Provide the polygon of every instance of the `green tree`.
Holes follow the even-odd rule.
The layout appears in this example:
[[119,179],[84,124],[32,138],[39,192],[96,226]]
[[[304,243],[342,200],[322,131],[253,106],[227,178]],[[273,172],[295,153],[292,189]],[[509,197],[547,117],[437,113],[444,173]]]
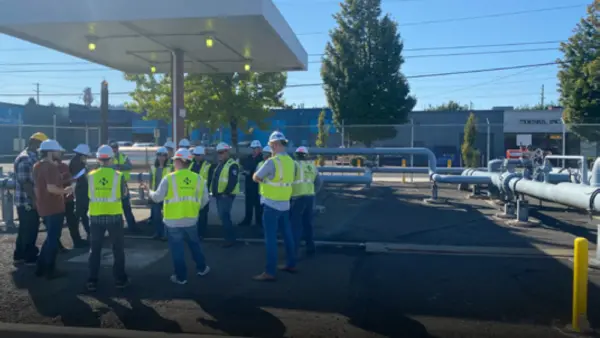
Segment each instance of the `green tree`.
[[556,106],[557,105],[553,102],[548,103],[550,104],[545,104],[543,105],[540,103],[533,105],[525,105],[519,106],[514,109],[517,111],[527,111],[544,110],[548,110],[552,107]]
[[466,111],[470,109],[468,105],[464,105],[459,103],[452,100],[451,100],[446,103],[441,104],[436,106],[430,105],[424,110],[428,111]]
[[[343,120],[346,125],[368,125],[401,124],[406,122],[408,113],[413,109],[416,103],[415,98],[409,95],[410,90],[406,79],[400,70],[404,60],[402,56],[403,43],[401,42],[396,23],[389,15],[382,16],[381,0],[345,0],[341,5],[341,11],[334,16],[338,26],[330,34],[331,41],[327,43],[323,59],[321,74],[328,103],[333,112],[334,123],[339,128]],[[352,127],[352,138],[369,146],[374,140],[393,138],[396,134],[396,129],[392,126],[387,127]]]
[[[564,107],[563,116],[566,123],[573,124],[569,128],[583,138],[591,142],[600,141],[600,128],[596,125],[600,123],[600,0],[594,0],[587,10],[587,16],[581,19],[574,30],[574,34],[569,38],[568,42],[561,43],[561,50],[564,54],[562,60],[558,60],[560,70],[558,74],[559,81],[560,103]],[[580,124],[596,124],[592,126],[584,126]]]
[[[329,126],[325,124],[326,111],[322,110],[319,115],[317,125],[318,129],[318,133],[316,141],[316,146],[322,148],[326,147],[329,135]],[[318,155],[318,164],[322,167],[325,163],[325,157],[322,155]]]
[[[187,113],[186,122],[191,127],[205,126],[214,131],[223,126],[231,128],[232,142],[235,148],[238,143],[238,128],[244,131],[250,131],[249,122],[255,122],[259,128],[264,128],[266,119],[271,116],[271,108],[282,107],[284,103],[282,98],[287,79],[287,73],[235,73],[233,74],[199,75],[186,75],[184,82],[184,102]],[[130,95],[133,101],[125,105],[130,109],[139,112],[147,112],[147,119],[159,119],[171,122],[171,80],[169,76],[138,75],[126,75],[125,79],[136,83],[136,88]]]
[[465,125],[464,130],[464,137],[463,142],[461,146],[461,153],[464,167],[474,168],[479,167],[480,156],[480,152],[475,148],[475,144],[477,135],[477,120],[474,114],[471,113]]

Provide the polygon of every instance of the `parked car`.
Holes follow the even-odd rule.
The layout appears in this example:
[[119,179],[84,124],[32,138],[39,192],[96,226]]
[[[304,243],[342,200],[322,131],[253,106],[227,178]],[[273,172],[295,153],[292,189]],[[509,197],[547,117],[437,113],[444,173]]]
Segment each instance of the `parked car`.
[[120,147],[129,147],[133,145],[133,142],[127,141],[117,141],[117,143],[119,146]]
[[132,145],[134,147],[154,147],[156,146],[155,143],[151,142],[137,142]]

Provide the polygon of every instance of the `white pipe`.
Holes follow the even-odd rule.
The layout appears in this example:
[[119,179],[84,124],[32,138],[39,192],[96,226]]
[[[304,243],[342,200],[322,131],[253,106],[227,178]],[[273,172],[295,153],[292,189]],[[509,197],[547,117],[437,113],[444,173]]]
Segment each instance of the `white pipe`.
[[439,183],[463,184],[491,184],[491,176],[465,176],[443,175],[435,174],[431,177],[433,181]]
[[580,162],[582,180],[581,184],[589,185],[588,175],[587,170],[587,164],[584,156],[568,155],[549,155],[544,157],[544,166],[548,165],[550,159],[557,159],[570,160],[568,159],[575,160],[579,160]]
[[595,160],[595,161],[593,165],[591,175],[590,186],[595,187],[600,187],[600,157]]

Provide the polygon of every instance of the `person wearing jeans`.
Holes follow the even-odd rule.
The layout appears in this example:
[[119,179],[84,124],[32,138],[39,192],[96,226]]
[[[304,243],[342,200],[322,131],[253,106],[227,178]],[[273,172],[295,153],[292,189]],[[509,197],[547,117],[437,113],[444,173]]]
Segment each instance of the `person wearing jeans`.
[[[150,187],[153,189],[157,189],[163,178],[171,172],[171,169],[168,165],[168,150],[164,147],[160,147],[157,151],[154,165],[151,169],[150,182]],[[155,233],[152,239],[162,240],[166,239],[165,234],[165,225],[164,227],[162,212],[163,204],[154,202],[150,198],[151,208],[151,212],[150,219],[155,229]]]
[[[190,165],[190,170],[195,173],[199,174],[207,183],[209,192],[210,190],[210,185],[212,174],[213,176],[214,167],[205,157],[205,148],[202,146],[197,146],[192,150],[192,154],[194,157]],[[206,234],[207,227],[209,208],[210,210],[210,204],[208,204],[200,210],[198,217],[197,225],[198,229],[198,234],[201,240]]]
[[73,193],[72,185],[64,188],[62,178],[58,166],[57,159],[59,159],[63,150],[61,146],[54,140],[49,139],[41,143],[40,148],[40,162],[36,163],[33,168],[33,175],[35,183],[35,190],[37,208],[39,215],[43,218],[47,231],[47,235],[42,247],[37,263],[36,275],[40,277],[44,276],[49,279],[61,277],[66,273],[56,270],[56,258],[64,220],[65,206],[65,196]]
[[231,211],[236,195],[240,193],[239,186],[239,164],[229,157],[230,146],[222,142],[216,146],[219,161],[214,171],[212,178],[212,182],[210,185],[212,194],[216,200],[218,214],[221,220],[223,228],[225,242],[223,247],[228,248],[234,246],[236,242],[236,237],[235,232],[231,218]]
[[258,183],[264,206],[263,213],[263,224],[266,253],[266,266],[264,272],[253,278],[258,281],[271,281],[275,280],[278,256],[277,251],[277,230],[281,227],[286,255],[286,264],[279,267],[280,270],[292,273],[296,271],[296,255],[293,235],[289,219],[290,201],[295,173],[295,162],[286,152],[287,139],[280,131],[274,131],[269,138],[269,144],[274,156],[270,158],[254,173],[253,180]]
[[210,270],[206,263],[201,247],[196,224],[199,210],[207,204],[209,199],[206,181],[199,175],[189,170],[189,162],[192,156],[188,149],[180,148],[175,154],[173,161],[175,172],[169,174],[162,179],[156,191],[149,191],[148,194],[155,203],[163,202],[163,214],[174,271],[170,278],[173,283],[182,285],[187,283],[188,276],[185,260],[185,245],[186,243],[196,264],[196,275],[205,276]]
[[42,133],[35,133],[30,138],[27,148],[20,153],[16,158],[14,162],[15,184],[15,190],[14,201],[17,208],[17,214],[19,222],[18,231],[13,256],[14,264],[18,266],[22,264],[35,265],[36,263],[39,251],[36,245],[40,223],[40,217],[36,209],[34,182],[32,172],[34,164],[38,161],[37,151],[41,143],[47,139],[46,135]]
[[320,185],[320,180],[316,166],[308,160],[308,148],[301,146],[295,150],[296,166],[294,182],[292,189],[291,212],[290,212],[292,231],[293,229],[295,246],[297,255],[299,254],[299,250],[302,238],[304,238],[306,245],[306,254],[310,256],[315,253],[315,245],[313,235],[313,216],[315,193],[315,186]]
[[125,270],[124,236],[123,207],[122,199],[126,196],[127,190],[124,175],[111,167],[114,155],[113,150],[108,145],[103,145],[98,148],[96,156],[100,167],[88,174],[88,195],[90,202],[89,206],[90,226],[90,252],[88,260],[89,268],[89,275],[86,287],[88,291],[95,291],[97,288],[102,250],[105,233],[108,231],[114,257],[113,272],[116,287],[122,289],[129,285],[129,280]]

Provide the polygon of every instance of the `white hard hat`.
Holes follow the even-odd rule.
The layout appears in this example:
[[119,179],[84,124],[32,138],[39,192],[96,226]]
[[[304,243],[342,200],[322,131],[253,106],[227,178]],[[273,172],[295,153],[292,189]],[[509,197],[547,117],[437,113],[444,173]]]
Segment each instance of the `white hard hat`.
[[278,131],[274,131],[270,136],[269,139],[269,143],[276,141],[287,141],[287,140],[282,132]]
[[185,160],[187,161],[191,159],[192,157],[192,156],[189,150],[185,148],[181,148],[177,150],[172,158],[172,159],[176,160],[175,159]]
[[250,145],[251,148],[260,148],[262,147],[261,142],[257,140],[253,140]]
[[205,155],[205,148],[202,146],[196,146],[193,150],[193,155]]
[[230,150],[231,148],[227,143],[221,142],[217,145],[216,150],[217,151],[219,151]]
[[56,140],[49,139],[44,141],[40,144],[39,150],[44,151],[64,151],[64,150],[59,144]]
[[178,145],[180,146],[178,147],[190,147],[190,141],[187,139],[185,138],[180,140]]
[[156,154],[167,154],[168,152],[167,148],[165,147],[159,147],[156,152]]
[[262,150],[263,153],[271,153],[272,151],[271,147],[267,145],[268,146],[265,146]]
[[176,147],[175,143],[172,141],[167,141],[164,145],[164,147],[168,148],[175,149]]
[[308,149],[306,148],[307,147],[301,146],[297,148],[295,152],[298,153],[308,154]]
[[84,144],[79,144],[73,151],[76,153],[87,156],[91,155],[90,154],[90,149],[88,145]]
[[106,145],[103,145],[99,147],[96,154],[97,159],[109,159],[114,157],[114,153],[113,150],[110,146]]

